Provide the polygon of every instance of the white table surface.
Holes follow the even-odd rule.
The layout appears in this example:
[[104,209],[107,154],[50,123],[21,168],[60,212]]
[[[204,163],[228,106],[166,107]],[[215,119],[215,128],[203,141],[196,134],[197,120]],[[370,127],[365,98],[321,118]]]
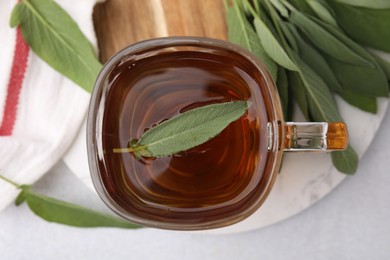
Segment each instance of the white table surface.
[[[153,259],[194,259],[198,260],[215,259],[368,259],[390,259],[390,108],[375,139],[361,161],[359,169],[355,176],[349,177],[318,203],[290,219],[265,228],[243,233],[227,235],[209,235],[151,229],[133,230],[123,230],[111,228],[83,229],[48,223],[38,218],[24,205],[17,207],[12,205],[0,214],[0,259]],[[74,176],[63,162],[59,162],[45,177],[34,186],[37,191],[101,210],[107,210],[97,197]]]

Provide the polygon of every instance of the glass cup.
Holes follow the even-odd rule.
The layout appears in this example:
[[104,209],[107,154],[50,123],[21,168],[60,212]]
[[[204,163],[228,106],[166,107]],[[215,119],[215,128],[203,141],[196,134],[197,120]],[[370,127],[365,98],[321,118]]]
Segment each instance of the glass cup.
[[[347,147],[347,129],[345,124],[340,122],[316,122],[308,123],[284,122],[281,105],[276,87],[265,67],[253,54],[232,43],[213,39],[196,37],[169,37],[149,40],[134,44],[115,54],[104,66],[95,84],[88,115],[87,130],[87,143],[90,169],[93,182],[99,195],[109,208],[127,220],[141,225],[163,229],[194,230],[216,228],[233,224],[249,216],[261,206],[270,192],[279,170],[284,151],[321,151],[342,150]],[[144,131],[165,120],[182,112],[195,107],[234,100],[250,100],[252,104],[244,116],[231,124],[215,138],[193,149],[165,158],[136,158],[130,153],[114,153],[115,148],[128,147],[131,138],[139,138]]]

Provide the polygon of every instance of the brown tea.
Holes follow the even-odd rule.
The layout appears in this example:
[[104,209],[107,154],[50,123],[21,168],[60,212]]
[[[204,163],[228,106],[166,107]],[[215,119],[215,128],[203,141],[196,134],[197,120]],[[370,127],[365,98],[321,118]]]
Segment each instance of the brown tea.
[[[226,50],[211,50],[203,53],[189,47],[188,50],[172,51],[167,50],[153,53],[142,53],[123,59],[110,73],[105,94],[104,110],[98,142],[104,152],[97,155],[101,181],[106,192],[112,201],[125,212],[136,217],[158,222],[187,224],[204,222],[211,223],[216,220],[229,218],[253,206],[266,186],[264,175],[268,153],[267,148],[267,119],[266,106],[263,97],[264,80],[254,65],[239,54]],[[113,153],[113,148],[124,148],[128,146],[131,139],[140,137],[144,131],[180,113],[196,107],[235,100],[250,100],[252,104],[247,113],[240,119],[234,122],[218,135],[207,142],[194,148],[169,157],[155,159],[145,158],[138,160],[130,153]]]

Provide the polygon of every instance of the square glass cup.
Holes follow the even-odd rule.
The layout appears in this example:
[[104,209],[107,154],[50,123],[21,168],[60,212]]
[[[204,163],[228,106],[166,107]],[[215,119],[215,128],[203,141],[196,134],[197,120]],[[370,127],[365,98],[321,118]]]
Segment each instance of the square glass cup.
[[[284,122],[280,101],[276,86],[266,68],[253,54],[232,43],[214,39],[198,37],[168,37],[148,40],[127,47],[113,56],[104,66],[95,84],[89,110],[87,126],[87,142],[89,162],[92,180],[99,195],[109,208],[127,220],[141,225],[164,229],[193,230],[217,228],[233,224],[248,217],[260,207],[267,197],[277,176],[284,151],[324,151],[345,149],[347,145],[347,130],[344,123],[306,123]],[[195,107],[234,100],[246,100],[252,103],[245,115],[231,124],[216,137],[197,147],[165,158],[136,158],[130,153],[114,153],[115,148],[128,147],[131,139],[138,138],[148,129],[170,118]]]

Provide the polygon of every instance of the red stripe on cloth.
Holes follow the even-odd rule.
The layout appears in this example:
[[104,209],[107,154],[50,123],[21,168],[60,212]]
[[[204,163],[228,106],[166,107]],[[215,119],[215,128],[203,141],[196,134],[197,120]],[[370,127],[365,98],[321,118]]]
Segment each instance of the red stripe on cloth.
[[17,115],[17,110],[19,102],[19,98],[27,65],[29,51],[29,47],[23,38],[20,27],[18,26],[16,36],[16,42],[13,60],[9,83],[8,82],[7,92],[4,109],[3,115],[3,119],[0,126],[0,136],[4,136],[11,135],[14,127]]

